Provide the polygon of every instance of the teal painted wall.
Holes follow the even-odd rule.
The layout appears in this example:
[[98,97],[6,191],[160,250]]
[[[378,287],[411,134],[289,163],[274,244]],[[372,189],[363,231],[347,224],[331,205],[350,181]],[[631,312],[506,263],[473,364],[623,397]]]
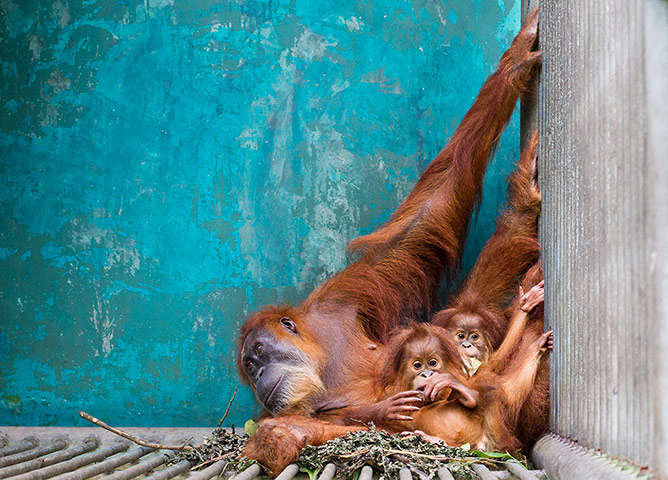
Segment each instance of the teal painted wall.
[[[160,0],[2,1],[0,11],[0,425],[82,425],[76,411],[81,408],[116,425],[157,426],[211,426],[217,423],[238,381],[234,364],[234,341],[238,327],[250,312],[267,303],[300,300],[317,284],[346,265],[346,241],[381,224],[409,191],[428,161],[442,148],[519,27],[520,0],[360,0],[352,2]],[[493,228],[493,220],[505,195],[504,181],[518,155],[518,116],[509,127],[486,182],[484,203],[468,244],[464,267],[468,268]],[[242,388],[227,423],[241,424],[258,411],[249,388]]]

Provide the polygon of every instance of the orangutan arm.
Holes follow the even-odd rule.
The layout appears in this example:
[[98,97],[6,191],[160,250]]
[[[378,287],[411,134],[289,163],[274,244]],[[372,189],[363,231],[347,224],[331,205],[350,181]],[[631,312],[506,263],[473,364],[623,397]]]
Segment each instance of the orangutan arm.
[[530,312],[537,306],[543,303],[544,299],[544,281],[540,281],[537,285],[533,287],[525,294],[521,286],[519,288],[519,297],[514,305],[512,317],[505,337],[501,345],[492,355],[490,359],[490,367],[498,373],[500,373],[520,344],[521,339],[525,331]]
[[366,430],[365,426],[344,426],[308,417],[294,415],[271,418],[261,421],[258,431],[250,438],[244,449],[243,454],[250,459],[258,461],[277,475],[290,464],[296,461],[302,448],[306,445],[319,445],[350,432]]

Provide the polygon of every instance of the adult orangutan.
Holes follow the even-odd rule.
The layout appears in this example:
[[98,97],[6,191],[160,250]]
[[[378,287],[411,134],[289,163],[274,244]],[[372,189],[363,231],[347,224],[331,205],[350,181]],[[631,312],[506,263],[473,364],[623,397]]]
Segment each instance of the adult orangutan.
[[[290,454],[277,459],[275,450],[263,452],[262,444],[272,436],[283,438],[282,443],[301,446],[326,439],[329,424],[323,423],[317,435],[310,430],[318,423],[311,420],[309,429],[300,429],[294,415],[322,417],[328,409],[330,419],[337,420],[343,417],[335,413],[350,406],[342,396],[339,405],[333,405],[327,400],[331,392],[359,384],[368,373],[377,367],[385,335],[404,319],[426,317],[433,304],[437,286],[443,274],[452,272],[457,264],[473,210],[480,197],[482,180],[490,157],[522,91],[527,88],[542,55],[534,49],[537,39],[538,16],[535,10],[502,58],[497,69],[487,80],[474,103],[444,150],[431,162],[411,193],[382,228],[350,243],[350,249],[359,256],[356,261],[313,291],[304,302],[296,306],[272,306],[251,316],[241,328],[237,361],[241,378],[250,384],[263,407],[272,415],[293,415],[282,423],[280,419],[271,419],[248,443],[246,454],[276,468],[294,459]],[[339,429],[330,429],[333,436],[339,435]]]

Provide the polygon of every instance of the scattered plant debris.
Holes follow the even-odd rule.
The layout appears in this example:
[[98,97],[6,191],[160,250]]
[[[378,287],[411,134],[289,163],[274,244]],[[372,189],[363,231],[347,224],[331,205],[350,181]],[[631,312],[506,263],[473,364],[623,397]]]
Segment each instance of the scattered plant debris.
[[298,462],[302,470],[307,472],[312,480],[329,462],[336,466],[336,474],[338,478],[355,478],[357,471],[366,465],[370,465],[379,476],[380,480],[394,480],[399,478],[399,471],[407,466],[415,478],[424,480],[434,478],[439,468],[447,466],[455,478],[467,479],[475,477],[469,464],[481,460],[471,456],[471,451],[428,442],[418,435],[393,435],[372,428],[368,431],[357,431],[328,442],[320,446],[307,446],[302,450]]
[[239,435],[229,430],[218,427],[212,432],[211,436],[205,438],[200,445],[191,449],[178,451],[168,462],[172,464],[185,460],[189,461],[193,466],[190,470],[199,470],[208,466],[220,460],[227,460],[227,468],[234,468],[238,471],[249,466],[253,463],[241,454],[249,437],[246,435]]
[[[328,463],[333,463],[336,468],[336,478],[356,480],[362,467],[369,464],[381,480],[398,480],[400,469],[407,467],[412,473],[415,480],[430,480],[436,477],[439,468],[447,467],[455,478],[462,479],[477,478],[470,466],[475,463],[485,464],[488,468],[493,469],[514,458],[508,454],[478,451],[452,447],[428,442],[418,435],[392,435],[376,429],[370,424],[370,430],[350,433],[319,446],[307,446],[303,449],[297,462],[301,471],[306,472],[312,480],[318,477],[321,472]],[[210,437],[206,438],[201,445],[192,449],[179,451],[169,462],[173,464],[186,459],[194,465],[193,470],[200,470],[219,460],[227,460],[227,468],[239,472],[255,463],[241,455],[249,435],[242,436],[221,428],[216,428]],[[523,458],[519,463],[526,464]]]
[[[456,479],[477,478],[470,466],[475,463],[484,464],[489,468],[503,467],[505,461],[514,460],[528,468],[526,457],[516,458],[506,453],[475,451],[465,447],[449,447],[439,443],[431,443],[418,435],[393,435],[376,429],[373,424],[368,424],[369,430],[353,432],[318,446],[306,446],[301,452],[297,462],[301,471],[308,473],[311,480],[315,479],[328,463],[332,463],[336,468],[336,479],[357,480],[361,468],[367,465],[372,467],[381,480],[398,480],[400,470],[406,466],[417,480],[432,480],[437,474],[439,468],[446,467]],[[97,425],[138,444],[154,448],[174,450],[175,454],[170,458],[169,463],[173,464],[186,460],[192,465],[191,471],[197,471],[221,460],[226,460],[226,470],[243,471],[256,462],[241,455],[249,437],[257,431],[258,426],[252,419],[245,423],[245,436],[220,427],[230,408],[231,402],[217,428],[196,447],[188,443],[180,445],[165,445],[148,442],[115,428],[84,412],[79,412],[82,417]]]

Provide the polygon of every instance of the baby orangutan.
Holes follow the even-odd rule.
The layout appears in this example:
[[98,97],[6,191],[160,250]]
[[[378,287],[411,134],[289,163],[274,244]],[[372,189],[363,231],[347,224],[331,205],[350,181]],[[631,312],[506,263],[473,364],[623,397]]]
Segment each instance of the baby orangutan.
[[[479,367],[488,361],[492,350],[491,341],[480,318],[473,316],[471,317],[463,317],[457,322],[446,328],[458,346],[458,351],[462,359],[466,373],[470,376],[476,373]],[[544,284],[542,280],[538,285],[525,294],[521,286],[519,287],[520,309],[528,313],[543,302],[544,296]],[[516,322],[515,329],[524,327],[524,323]],[[501,352],[497,357],[506,357],[508,352]],[[509,345],[508,348],[512,348],[516,345]]]
[[382,381],[388,394],[404,391],[421,391],[425,402],[412,416],[406,427],[415,430],[429,440],[442,441],[453,447],[469,443],[476,449],[511,451],[517,450],[521,445],[514,432],[521,407],[531,391],[540,361],[552,346],[552,332],[547,332],[531,343],[521,342],[530,309],[542,302],[543,286],[538,284],[529,293],[518,298],[508,331],[499,349],[489,355],[489,361],[482,364],[475,375],[469,376],[469,370],[462,366],[461,352],[468,356],[469,347],[455,344],[449,333],[441,327],[427,324],[415,325],[400,332],[391,339],[388,348],[389,356]]

